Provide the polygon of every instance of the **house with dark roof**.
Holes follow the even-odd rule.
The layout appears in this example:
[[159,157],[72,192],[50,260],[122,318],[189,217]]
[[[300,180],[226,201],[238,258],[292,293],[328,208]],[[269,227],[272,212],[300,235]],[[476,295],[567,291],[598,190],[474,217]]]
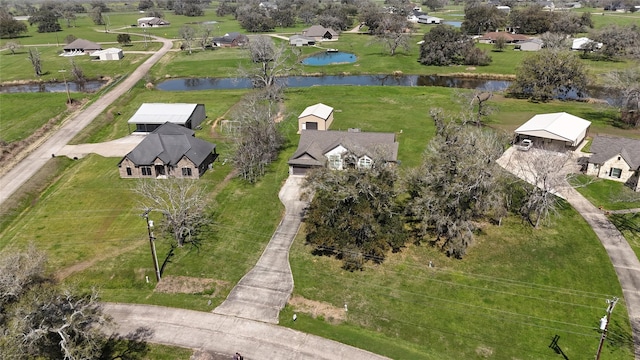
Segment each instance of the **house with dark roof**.
[[96,51],[102,50],[101,45],[84,39],[77,39],[62,48],[64,51],[62,55],[67,56],[81,55],[90,54]]
[[334,117],[334,109],[327,105],[319,103],[309,106],[298,116],[299,127],[298,134],[300,134],[302,130],[327,130],[333,121]]
[[206,117],[205,108],[204,104],[170,103],[143,103],[132,117],[128,121],[128,125],[135,127],[135,132],[151,132],[167,122],[183,126],[189,129],[196,129]]
[[311,168],[326,167],[336,170],[341,170],[350,166],[365,168],[371,167],[374,161],[382,160],[387,163],[397,163],[398,143],[394,133],[360,132],[357,128],[347,131],[332,131],[302,130],[297,150],[289,160],[289,174],[294,175],[305,175]]
[[635,191],[640,191],[640,140],[625,138],[602,136],[595,136],[591,144],[590,151],[593,154],[589,157],[586,174],[606,179],[623,182]]
[[249,41],[248,37],[238,32],[227,33],[221,37],[214,37],[212,40],[212,45],[215,47],[235,47],[242,46],[246,45]]
[[478,40],[481,43],[495,43],[497,39],[502,38],[507,43],[518,43],[528,41],[530,37],[523,35],[519,34],[515,34],[507,32],[487,32],[481,36]]
[[137,19],[137,23],[139,27],[156,27],[169,26],[170,22],[164,19],[156,17],[145,17]]
[[338,40],[339,34],[334,30],[330,28],[326,28],[320,25],[314,25],[302,31],[303,36],[315,39],[315,41],[319,42],[324,41],[329,41],[333,40],[334,41]]
[[166,123],[154,130],[118,163],[120,178],[166,178],[171,177],[196,179],[203,175],[217,157],[216,145],[196,138],[193,130],[171,123]]

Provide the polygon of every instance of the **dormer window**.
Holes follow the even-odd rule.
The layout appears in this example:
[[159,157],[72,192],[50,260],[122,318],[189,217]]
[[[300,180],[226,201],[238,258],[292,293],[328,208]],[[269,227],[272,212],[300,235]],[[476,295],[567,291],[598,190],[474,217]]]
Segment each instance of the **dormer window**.
[[372,160],[369,158],[365,156],[358,160],[358,167],[361,168],[371,168],[372,166]]
[[334,169],[341,170],[342,168],[342,160],[340,155],[330,155],[329,158],[329,167],[330,169]]

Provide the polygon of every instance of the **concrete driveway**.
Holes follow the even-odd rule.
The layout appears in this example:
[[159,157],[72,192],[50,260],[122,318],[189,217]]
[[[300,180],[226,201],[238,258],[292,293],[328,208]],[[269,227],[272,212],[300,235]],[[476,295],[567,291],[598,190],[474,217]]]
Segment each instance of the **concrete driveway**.
[[145,327],[153,331],[150,342],[182,347],[222,354],[233,354],[239,351],[246,360],[270,359],[289,360],[342,360],[364,359],[371,360],[380,360],[388,358],[347,345],[284,327],[263,322],[204,312],[147,305],[105,303],[103,308],[107,314],[111,315],[116,325],[115,332],[122,334],[130,333],[139,327]]
[[226,300],[212,312],[216,314],[227,315],[275,324],[278,324],[279,312],[286,304],[293,290],[293,279],[288,259],[289,249],[297,233],[301,223],[306,203],[300,200],[301,187],[304,177],[289,176],[279,193],[279,197],[286,209],[284,216],[256,265],[246,274],[232,290]]

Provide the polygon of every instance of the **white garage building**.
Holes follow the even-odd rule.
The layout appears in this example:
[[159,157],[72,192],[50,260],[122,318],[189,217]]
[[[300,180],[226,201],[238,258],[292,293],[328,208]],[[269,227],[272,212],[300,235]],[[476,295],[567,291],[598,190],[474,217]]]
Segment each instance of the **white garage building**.
[[128,121],[129,126],[135,126],[135,132],[152,132],[163,124],[168,122],[185,127],[189,129],[197,129],[202,122],[206,117],[204,104],[170,103],[143,103],[132,117]]
[[583,141],[587,134],[591,122],[565,112],[558,113],[537,114],[524,124],[515,130],[516,138],[516,142],[526,139],[532,140],[535,146],[540,147],[559,150],[574,149]]

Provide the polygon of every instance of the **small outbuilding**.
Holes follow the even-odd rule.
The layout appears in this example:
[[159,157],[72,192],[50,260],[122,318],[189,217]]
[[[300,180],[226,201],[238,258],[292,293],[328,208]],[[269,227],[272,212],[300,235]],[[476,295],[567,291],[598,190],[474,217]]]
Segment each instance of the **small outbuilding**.
[[315,45],[316,42],[314,38],[296,34],[289,37],[289,44],[292,46],[300,47],[301,46],[306,46]]
[[582,37],[580,38],[576,38],[572,40],[572,43],[571,50],[583,50],[591,43],[596,43],[595,47],[599,49],[604,45],[601,43],[597,43],[590,39],[586,37]]
[[626,138],[603,136],[595,136],[589,149],[592,154],[589,158],[586,173],[600,178],[622,182],[637,192],[640,192],[640,140]]
[[101,45],[91,41],[83,39],[77,39],[63,47],[63,52],[64,51],[62,55],[66,56],[70,56],[91,54],[96,51],[102,50]]
[[521,42],[517,43],[514,48],[515,50],[526,51],[538,51],[542,49],[544,44],[544,42],[539,38],[531,38],[531,39]]
[[417,16],[417,23],[424,24],[441,24],[443,20],[443,19],[425,14]]
[[528,121],[515,130],[516,138],[516,143],[524,139],[529,139],[533,141],[534,146],[541,147],[548,149],[561,150],[574,149],[582,143],[586,136],[591,122],[576,116],[563,112],[557,113],[539,114],[534,116]]
[[182,126],[189,129],[196,129],[206,117],[204,104],[170,103],[143,103],[133,116],[128,120],[128,124],[135,126],[135,132],[152,132],[159,127],[167,122]]
[[118,48],[106,48],[108,49],[100,50],[96,51],[91,54],[92,57],[97,57],[97,59],[103,61],[116,60],[120,60],[124,57],[123,50]]
[[333,121],[334,117],[334,109],[327,105],[320,103],[313,105],[306,108],[298,117],[299,127],[298,134],[300,134],[302,130],[327,130]]

